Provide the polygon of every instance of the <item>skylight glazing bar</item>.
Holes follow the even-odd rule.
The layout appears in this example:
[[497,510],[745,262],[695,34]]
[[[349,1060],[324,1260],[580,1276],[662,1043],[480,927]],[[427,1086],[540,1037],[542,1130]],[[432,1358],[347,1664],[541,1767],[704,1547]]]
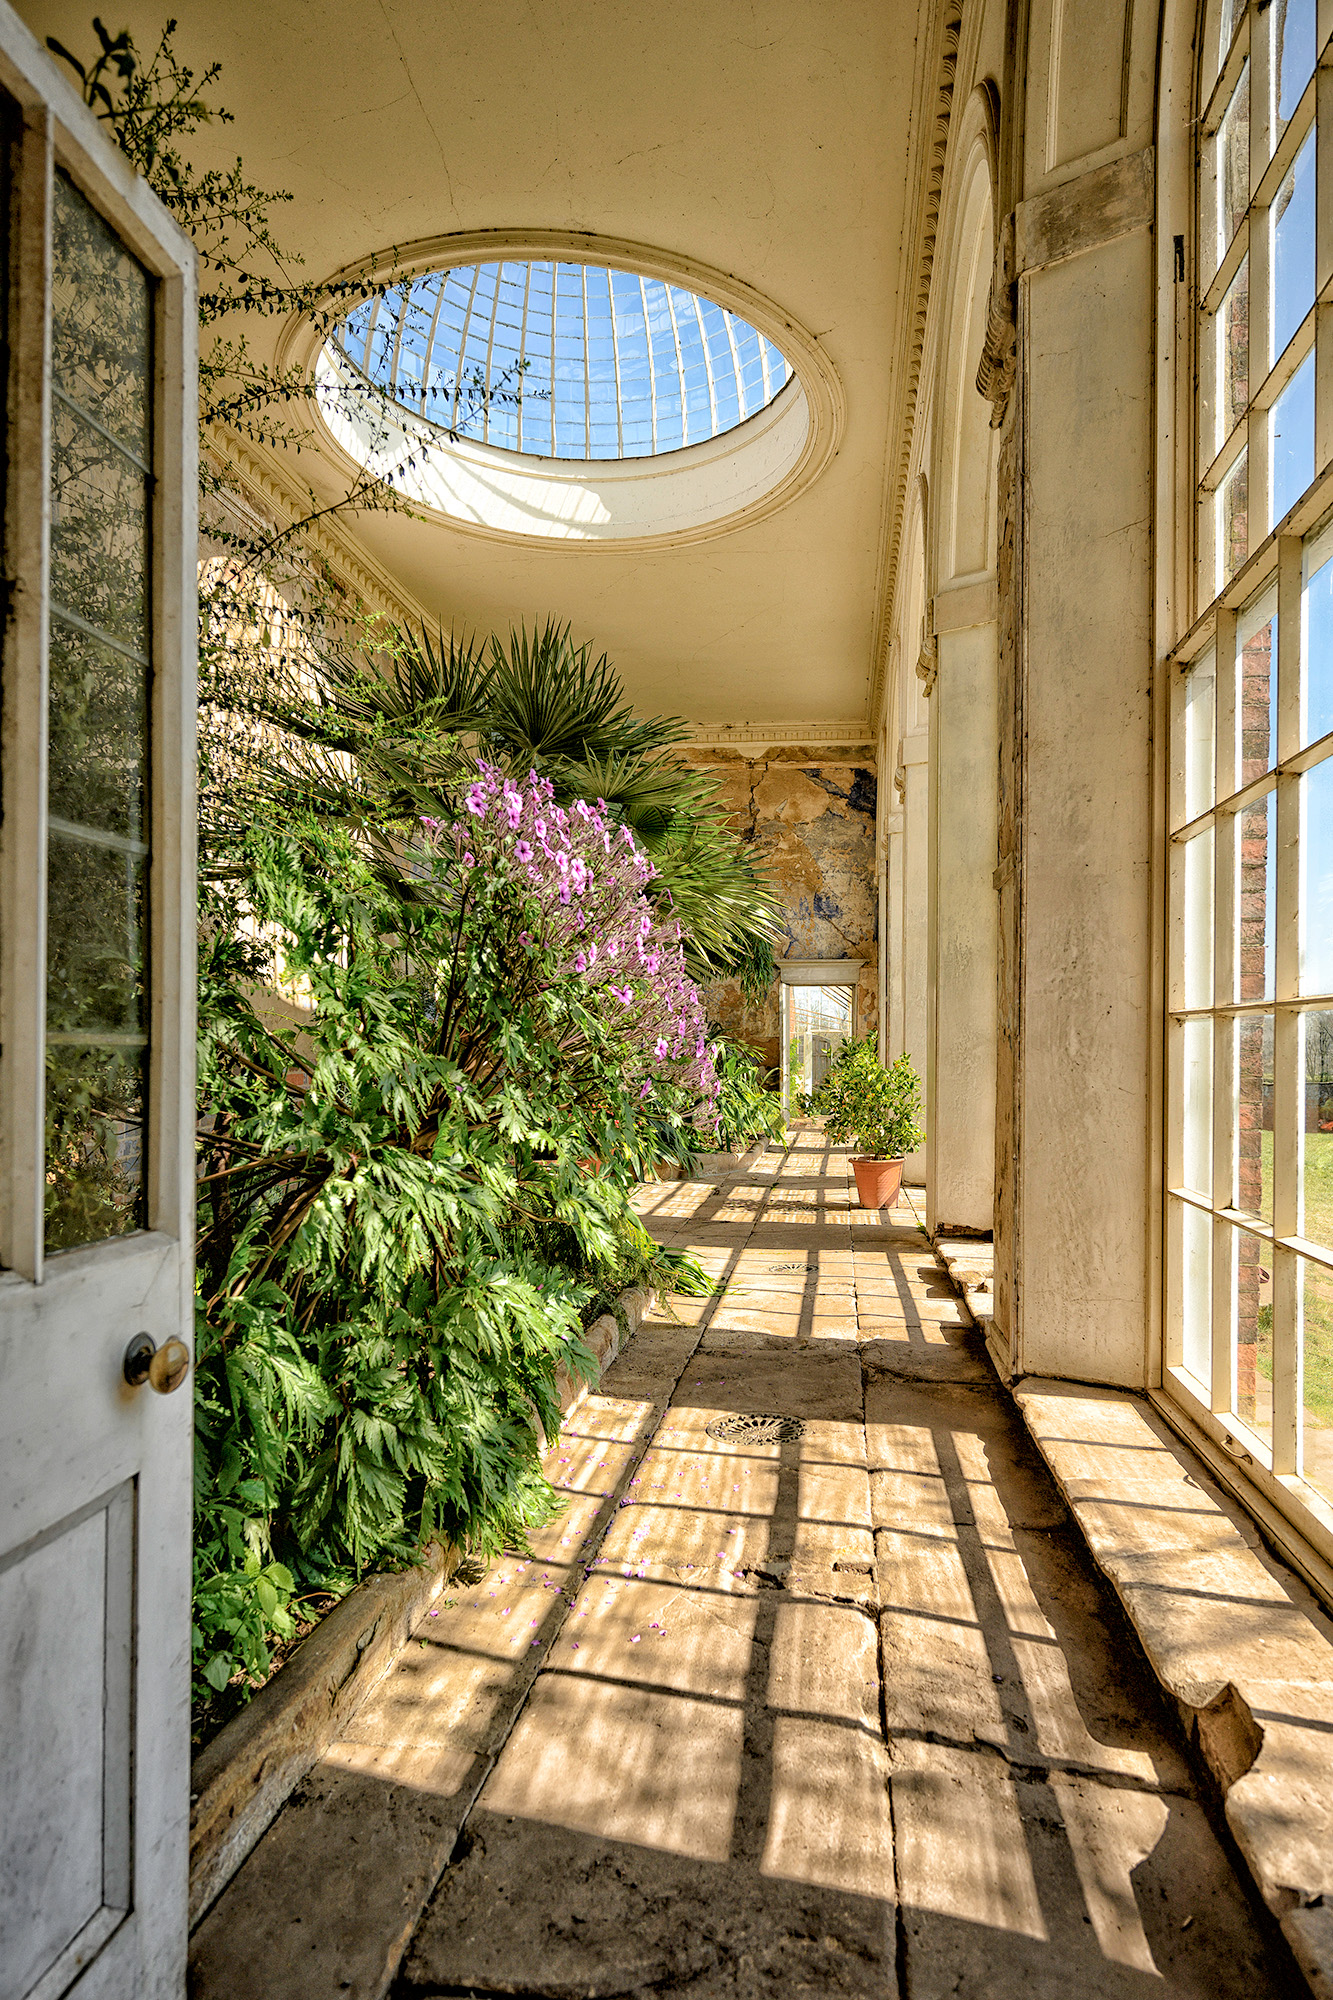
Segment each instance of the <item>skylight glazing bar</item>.
[[742,370],[731,315],[726,309],[722,309],[722,316],[731,354],[737,398],[737,407],[742,419],[749,414],[742,375]]
[[518,352],[519,382],[519,401],[517,407],[517,448],[521,453],[524,448],[523,421],[524,417],[522,391],[525,379],[527,323],[533,264],[529,261],[524,267],[524,283]]
[[608,270],[607,276],[616,405],[617,429],[617,456],[624,457],[622,390],[620,365],[619,336],[616,320],[614,274]]
[[557,406],[558,400],[556,392],[557,370],[557,317],[559,261],[553,258],[551,262],[551,322],[550,345],[551,413],[551,457],[559,457],[557,441]]
[[649,376],[651,441],[651,450],[654,455],[658,450],[658,397],[656,364],[644,277],[640,274],[638,279],[648,359]]
[[591,457],[591,389],[588,326],[587,265],[581,267],[583,365],[585,396],[584,412],[585,418],[584,445],[584,457]]
[[689,404],[686,389],[682,348],[671,285],[666,284],[664,288],[672,333],[681,401],[681,433],[682,447],[689,444]]
[[470,324],[481,267],[473,267],[468,303],[463,319],[458,348],[458,364],[455,375],[455,386],[450,425],[451,430],[457,430],[459,396],[461,389]]
[[769,344],[760,332],[757,336],[760,355],[765,406],[772,401],[774,393],[769,357]]
[[400,379],[400,362],[403,325],[406,311],[407,291],[403,290],[396,323],[393,352],[390,368],[390,378],[396,389]]
[[701,302],[697,295],[690,294],[698,327],[704,359],[706,379],[708,388],[710,413],[710,435],[717,436],[718,427],[716,390],[711,353],[702,315]]
[[497,264],[487,342],[485,370],[486,398],[483,405],[483,442],[489,442],[490,394],[492,382],[492,360],[496,325],[504,264]]
[[447,274],[442,274],[436,288],[435,304],[423,360],[421,406],[423,415],[427,415],[428,389],[428,380],[434,354],[439,319],[447,281]]

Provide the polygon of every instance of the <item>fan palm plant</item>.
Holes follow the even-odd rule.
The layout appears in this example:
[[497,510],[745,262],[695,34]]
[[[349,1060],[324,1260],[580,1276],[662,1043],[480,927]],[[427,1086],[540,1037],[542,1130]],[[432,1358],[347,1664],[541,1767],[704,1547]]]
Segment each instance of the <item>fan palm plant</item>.
[[558,800],[601,799],[631,828],[659,871],[650,893],[667,904],[682,927],[690,971],[697,980],[738,975],[752,994],[764,991],[773,978],[773,946],[784,936],[779,907],[726,814],[715,778],[688,766],[671,750],[688,739],[689,727],[681,718],[637,716],[608,657],[574,642],[569,626],[551,621],[483,641],[423,628],[396,627],[378,635],[376,655],[357,645],[320,644],[315,674],[278,673],[235,693],[237,699],[281,738],[281,754],[259,759],[256,775],[269,793],[275,785],[294,789],[302,806],[326,819],[359,824],[373,837],[376,822],[439,814],[467,747],[520,776],[533,768],[553,782]]

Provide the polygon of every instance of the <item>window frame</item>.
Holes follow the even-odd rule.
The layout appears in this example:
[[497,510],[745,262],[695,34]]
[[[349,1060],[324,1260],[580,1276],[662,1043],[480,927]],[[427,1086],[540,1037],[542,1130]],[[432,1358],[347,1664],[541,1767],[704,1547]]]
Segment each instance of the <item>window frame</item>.
[[[1297,1285],[1304,1257],[1333,1277],[1333,1249],[1296,1235],[1305,1104],[1299,1017],[1333,1008],[1333,995],[1300,992],[1300,785],[1305,773],[1333,762],[1333,732],[1303,745],[1299,710],[1306,551],[1321,542],[1333,548],[1333,80],[1333,5],[1318,0],[1314,68],[1270,159],[1263,159],[1273,95],[1268,60],[1274,17],[1249,0],[1209,82],[1207,34],[1194,40],[1192,100],[1201,113],[1188,128],[1188,183],[1181,165],[1160,217],[1188,213],[1197,283],[1165,303],[1175,330],[1175,433],[1166,462],[1187,490],[1174,552],[1177,585],[1162,607],[1179,638],[1162,656],[1162,1037],[1160,1155],[1161,1324],[1149,1376],[1157,1403],[1223,1470],[1236,1468],[1237,1489],[1319,1589],[1333,1588],[1333,1494],[1306,1481],[1302,1467],[1302,1330]],[[1267,365],[1272,202],[1313,127],[1315,195],[1314,300],[1280,354]],[[1271,996],[1242,998],[1241,894],[1256,889],[1237,872],[1237,812],[1274,793],[1272,898],[1273,982]],[[1259,1016],[1273,1021],[1271,1221],[1231,1204],[1245,1188],[1236,1119],[1248,1086],[1239,1067],[1239,1023]],[[1269,1407],[1249,1391],[1253,1421],[1238,1413],[1236,1290],[1229,1258],[1240,1229],[1261,1249],[1272,1278],[1273,1376]],[[1273,733],[1263,773],[1246,766],[1235,699],[1244,686],[1236,635],[1247,612],[1269,593],[1277,616]],[[1271,412],[1278,396],[1314,350],[1313,481],[1269,528]],[[1247,61],[1250,66],[1250,200],[1229,247],[1208,239],[1217,197],[1212,141]],[[1246,254],[1250,262],[1249,402],[1225,438],[1214,428],[1220,334],[1213,315]],[[1183,852],[1187,838],[1214,829],[1215,865],[1208,893],[1210,952],[1206,993],[1186,996]],[[1215,661],[1214,739],[1236,744],[1236,763],[1219,773],[1214,747],[1212,789],[1186,806],[1187,767],[1184,713],[1191,680]],[[1183,1353],[1184,1217],[1208,1217],[1207,1380],[1190,1373]],[[1208,1022],[1207,1106],[1207,1190],[1187,1184],[1185,1024]],[[1242,451],[1249,453],[1249,549],[1230,577],[1218,573],[1216,490]],[[1266,1120],[1266,1075],[1247,1080]],[[1218,0],[1203,0],[1198,19],[1216,30]],[[1177,238],[1174,272],[1163,264],[1163,285],[1185,277]]]
[[[150,511],[149,1058],[144,1230],[115,1242],[192,1238],[194,1093],[197,600],[197,279],[194,247],[126,161],[110,152],[94,118],[6,8],[0,47],[0,84],[15,106],[11,165],[8,408],[12,414],[5,498],[5,565],[10,613],[3,641],[3,710],[0,727],[5,789],[0,841],[0,1263],[8,1280],[39,1284],[49,1263],[44,1249],[47,744],[50,513],[52,205],[55,170],[62,169],[154,280],[153,491]],[[60,1264],[105,1253],[106,1244],[57,1253]]]

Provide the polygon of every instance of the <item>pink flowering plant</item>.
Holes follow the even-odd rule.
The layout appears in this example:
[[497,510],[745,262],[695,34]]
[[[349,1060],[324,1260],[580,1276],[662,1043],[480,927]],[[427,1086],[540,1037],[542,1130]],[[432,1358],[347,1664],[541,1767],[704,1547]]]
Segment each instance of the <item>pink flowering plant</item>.
[[[644,893],[657,872],[628,827],[615,823],[602,800],[558,805],[551,782],[532,771],[523,783],[481,758],[456,822],[424,821],[433,873],[451,889],[461,912],[498,892],[512,896],[516,934],[510,940],[515,1001],[543,1012],[558,1041],[561,1067],[587,1114],[609,1113],[629,1165],[642,1166],[653,1149],[652,1132],[665,1139],[674,1127],[710,1128],[719,1091],[715,1056],[698,990],[686,972],[681,926]],[[611,1133],[602,1128],[597,1148],[605,1153]],[[639,1116],[626,1118],[626,1097]]]

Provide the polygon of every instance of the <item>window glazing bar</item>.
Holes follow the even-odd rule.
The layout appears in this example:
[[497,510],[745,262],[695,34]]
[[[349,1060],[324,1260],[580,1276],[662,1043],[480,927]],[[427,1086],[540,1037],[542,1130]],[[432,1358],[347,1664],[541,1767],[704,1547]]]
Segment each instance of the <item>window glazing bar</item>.
[[459,339],[457,366],[451,416],[449,428],[456,431],[458,420],[458,406],[465,366],[465,357],[470,325],[481,268],[475,265],[472,272],[472,281]]

